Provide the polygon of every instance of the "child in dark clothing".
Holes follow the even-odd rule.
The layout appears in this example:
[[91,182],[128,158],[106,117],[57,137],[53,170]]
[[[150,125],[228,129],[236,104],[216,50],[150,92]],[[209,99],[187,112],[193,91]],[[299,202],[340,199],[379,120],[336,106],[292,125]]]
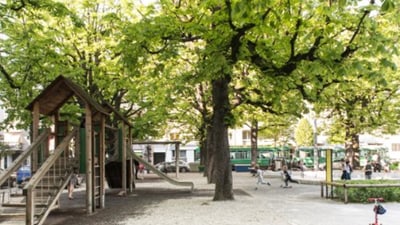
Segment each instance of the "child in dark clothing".
[[288,171],[287,166],[283,166],[282,170],[284,182],[285,182],[285,186],[283,187],[289,187],[288,184],[288,182],[296,183],[300,183],[296,180],[293,180],[291,177],[291,176]]

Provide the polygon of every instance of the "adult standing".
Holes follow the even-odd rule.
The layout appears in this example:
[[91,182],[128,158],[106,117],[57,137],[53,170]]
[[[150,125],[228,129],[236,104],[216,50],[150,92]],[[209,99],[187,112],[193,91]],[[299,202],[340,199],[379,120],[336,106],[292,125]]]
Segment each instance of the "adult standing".
[[368,180],[371,179],[372,175],[372,165],[369,159],[367,162],[367,163],[364,168],[365,178],[366,179]]
[[135,179],[138,179],[138,173],[140,169],[139,167],[140,165],[138,161],[136,160],[134,160],[135,170]]
[[350,180],[351,178],[352,167],[351,166],[349,160],[346,160],[345,163],[342,164],[342,174],[341,179],[344,180]]

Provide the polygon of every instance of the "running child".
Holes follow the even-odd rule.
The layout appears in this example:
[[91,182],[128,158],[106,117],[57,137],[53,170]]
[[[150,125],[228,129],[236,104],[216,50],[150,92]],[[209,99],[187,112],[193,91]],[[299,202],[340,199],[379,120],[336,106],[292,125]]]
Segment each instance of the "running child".
[[282,167],[282,171],[283,177],[285,184],[285,186],[282,186],[285,188],[292,187],[288,185],[289,182],[296,183],[300,183],[296,180],[293,180],[289,172],[288,171],[287,167],[286,165]]
[[257,180],[256,185],[257,185],[255,189],[256,190],[258,189],[258,185],[260,184],[264,184],[271,185],[270,183],[265,181],[263,175],[264,175],[263,171],[259,168],[259,165],[255,165],[256,175]]

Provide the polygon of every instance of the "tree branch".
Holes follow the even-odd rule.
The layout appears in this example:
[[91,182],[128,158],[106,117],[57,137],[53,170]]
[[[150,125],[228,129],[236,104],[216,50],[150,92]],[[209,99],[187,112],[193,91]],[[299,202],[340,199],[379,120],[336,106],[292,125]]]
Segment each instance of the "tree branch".
[[363,23],[367,16],[370,12],[371,11],[366,10],[361,17],[356,29],[351,38],[344,52],[342,52],[341,57],[339,60],[336,61],[341,62],[346,58],[347,58],[359,48],[357,47],[351,47],[355,39],[360,32],[362,23]]
[[6,70],[3,66],[3,65],[0,64],[0,71],[4,76],[11,88],[16,89],[20,89],[21,87],[17,85],[16,85],[11,76]]

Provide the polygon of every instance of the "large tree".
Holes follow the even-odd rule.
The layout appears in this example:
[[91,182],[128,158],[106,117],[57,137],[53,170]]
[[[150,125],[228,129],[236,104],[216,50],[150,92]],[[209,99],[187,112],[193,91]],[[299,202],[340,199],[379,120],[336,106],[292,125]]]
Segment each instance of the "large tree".
[[[81,85],[91,96],[101,102],[107,102],[124,115],[134,120],[134,136],[140,139],[159,136],[165,125],[171,98],[162,98],[157,96],[168,96],[168,88],[165,84],[169,78],[160,79],[156,77],[150,78],[152,71],[148,69],[151,59],[142,64],[139,62],[133,65],[136,68],[128,71],[120,60],[122,46],[119,45],[124,25],[127,21],[132,22],[140,19],[139,14],[134,11],[140,9],[139,5],[135,5],[133,1],[64,1],[44,1],[15,1],[9,4],[1,4],[0,10],[4,17],[1,26],[2,40],[0,44],[0,53],[1,85],[0,100],[7,111],[8,116],[2,126],[12,126],[11,121],[18,121],[17,125],[21,128],[28,128],[31,118],[24,108],[46,86],[57,76],[61,74],[70,78]],[[62,115],[75,116],[76,107],[68,107]],[[146,79],[141,78],[141,74],[150,74]],[[71,121],[78,120],[82,118],[67,118]],[[156,86],[158,93],[153,92]]]
[[[3,34],[7,37],[0,44],[1,83],[4,87],[0,96],[6,107],[13,106],[9,113],[11,119],[29,122],[29,118],[23,109],[55,76],[62,73],[81,83],[91,95],[100,100],[107,100],[115,107],[124,111],[126,116],[138,116],[135,125],[143,129],[135,131],[138,137],[155,136],[171,115],[176,119],[177,111],[172,108],[178,97],[190,99],[179,90],[203,86],[208,88],[211,100],[208,113],[203,118],[205,124],[209,174],[215,184],[214,200],[233,199],[232,176],[229,163],[228,128],[236,124],[232,109],[239,103],[256,106],[267,112],[287,112],[297,115],[305,110],[303,99],[316,103],[321,97],[323,92],[336,84],[344,83],[364,58],[360,58],[363,53],[371,57],[384,38],[384,27],[394,14],[389,13],[379,14],[379,25],[370,12],[380,8],[375,5],[357,7],[356,1],[339,1],[334,4],[330,1],[274,0],[241,1],[193,0],[170,1],[161,0],[156,7],[142,8],[135,7],[134,1],[68,1],[65,5],[46,0],[42,1],[15,1],[18,7],[6,5],[0,9],[7,19],[1,24]],[[381,8],[390,9],[392,1],[386,0]],[[249,68],[249,74],[241,73],[243,65]],[[359,73],[357,78],[362,79],[371,74]],[[238,88],[238,80],[245,84]],[[381,52],[380,58],[388,57]],[[393,37],[396,33],[385,33]],[[148,133],[142,130],[153,130]]]
[[[229,164],[229,154],[227,129],[235,124],[232,110],[235,103],[233,100],[239,95],[244,105],[257,103],[258,107],[275,111],[284,111],[288,104],[281,103],[290,100],[292,107],[300,114],[303,108],[303,98],[314,103],[320,96],[322,91],[332,85],[344,81],[345,73],[332,73],[336,67],[348,61],[357,61],[355,52],[372,50],[371,46],[376,46],[376,40],[368,38],[369,32],[380,33],[373,24],[374,20],[369,16],[372,9],[379,8],[373,5],[357,8],[357,4],[351,1],[342,1],[336,5],[329,2],[279,1],[210,1],[180,1],[172,3],[168,1],[160,1],[158,9],[162,12],[160,17],[149,17],[144,23],[146,28],[142,34],[146,36],[139,45],[153,52],[171,48],[180,49],[185,48],[184,43],[191,42],[198,55],[198,67],[202,78],[196,77],[193,82],[206,81],[210,82],[212,93],[212,119],[208,143],[209,150],[212,154],[211,163],[216,185],[214,200],[233,199],[231,170]],[[239,69],[242,64],[249,65],[252,73],[254,85],[247,85],[239,90],[235,89],[236,80],[243,77]],[[352,69],[357,64],[347,63]],[[388,19],[389,15],[382,15],[382,19]],[[257,95],[256,99],[248,93]]]

